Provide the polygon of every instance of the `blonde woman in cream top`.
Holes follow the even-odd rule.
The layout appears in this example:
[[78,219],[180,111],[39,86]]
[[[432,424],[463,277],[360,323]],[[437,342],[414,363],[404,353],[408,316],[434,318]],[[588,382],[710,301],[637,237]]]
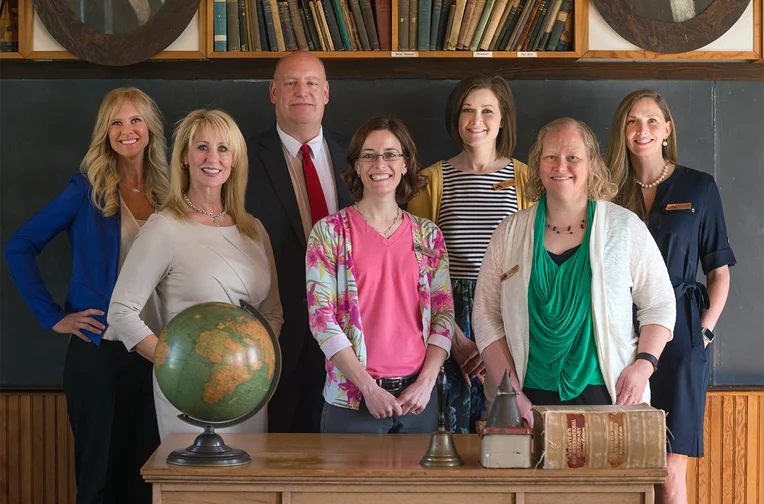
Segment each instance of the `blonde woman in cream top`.
[[[126,347],[153,362],[158,333],[148,326],[140,313],[144,302],[156,291],[163,326],[185,309],[206,302],[225,302],[239,306],[242,300],[257,308],[278,336],[283,322],[274,257],[268,235],[260,222],[244,210],[244,195],[248,171],[246,144],[232,117],[222,111],[202,109],[190,113],[176,128],[170,172],[170,193],[162,211],[151,216],[138,234],[115,287],[107,319]],[[154,378],[154,393],[160,438],[164,439],[170,432],[197,432],[198,428],[177,419],[180,412],[167,400]],[[267,428],[267,411],[264,407],[257,415],[236,426],[219,430],[223,432],[265,432]]]

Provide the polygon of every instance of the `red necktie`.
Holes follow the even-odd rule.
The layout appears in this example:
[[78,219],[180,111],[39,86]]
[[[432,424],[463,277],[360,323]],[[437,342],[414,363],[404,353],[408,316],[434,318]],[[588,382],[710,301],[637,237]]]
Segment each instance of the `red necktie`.
[[312,222],[313,225],[321,219],[329,214],[326,201],[316,169],[310,155],[311,149],[308,144],[303,144],[301,148],[303,168],[310,205]]

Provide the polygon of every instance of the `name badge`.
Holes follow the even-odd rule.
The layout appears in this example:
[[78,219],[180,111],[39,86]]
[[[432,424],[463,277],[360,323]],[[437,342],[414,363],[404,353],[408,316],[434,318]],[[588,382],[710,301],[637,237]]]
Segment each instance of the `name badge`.
[[495,190],[502,190],[510,187],[515,186],[515,180],[513,179],[507,179],[507,180],[493,184],[494,191]]
[[519,270],[519,265],[516,265],[512,267],[512,268],[501,275],[501,282],[502,282],[510,278],[516,274]]
[[433,249],[431,249],[419,244],[415,244],[414,246],[414,250],[419,253],[426,256],[433,258],[437,257]]
[[666,211],[689,210],[690,210],[694,213],[694,209],[691,202],[684,203],[675,203],[667,204],[665,208]]

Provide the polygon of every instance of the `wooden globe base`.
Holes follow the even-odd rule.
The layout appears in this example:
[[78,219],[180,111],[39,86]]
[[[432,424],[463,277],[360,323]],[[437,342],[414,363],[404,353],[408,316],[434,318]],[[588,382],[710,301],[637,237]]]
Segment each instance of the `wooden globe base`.
[[215,466],[213,467],[243,465],[251,462],[250,456],[243,450],[227,446],[220,435],[214,432],[214,427],[207,425],[204,432],[197,437],[192,445],[184,449],[174,450],[167,458],[168,464],[191,466]]

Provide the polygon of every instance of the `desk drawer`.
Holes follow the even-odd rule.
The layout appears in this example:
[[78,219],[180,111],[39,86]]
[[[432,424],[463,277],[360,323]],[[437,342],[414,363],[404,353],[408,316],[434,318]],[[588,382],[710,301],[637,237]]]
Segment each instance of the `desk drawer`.
[[462,504],[469,503],[492,504],[516,504],[514,494],[489,493],[482,494],[468,493],[439,493],[427,492],[420,493],[416,492],[402,493],[366,493],[362,492],[356,493],[291,493],[291,504],[421,504]]

